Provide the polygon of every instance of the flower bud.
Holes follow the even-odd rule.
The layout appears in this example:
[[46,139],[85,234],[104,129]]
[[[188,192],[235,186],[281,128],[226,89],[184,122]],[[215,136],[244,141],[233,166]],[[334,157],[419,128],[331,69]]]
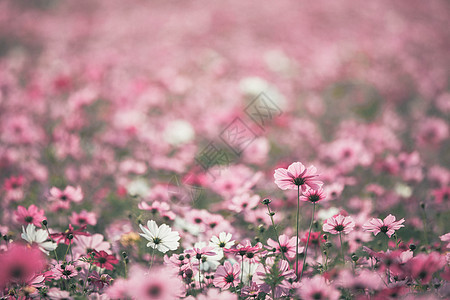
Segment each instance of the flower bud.
[[271,203],[271,200],[267,198],[263,200],[262,199],[262,203],[265,205],[267,205]]

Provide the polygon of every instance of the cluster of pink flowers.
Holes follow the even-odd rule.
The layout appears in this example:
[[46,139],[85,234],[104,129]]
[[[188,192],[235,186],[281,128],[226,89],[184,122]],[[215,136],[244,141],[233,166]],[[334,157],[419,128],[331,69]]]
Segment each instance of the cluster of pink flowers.
[[370,3],[280,0],[265,6],[255,1],[230,0],[225,2],[121,1],[26,1],[0,0],[0,299],[136,299],[140,300],[375,299],[450,299],[450,236],[448,223],[450,188],[450,61],[448,23],[450,11],[446,0],[377,1]]

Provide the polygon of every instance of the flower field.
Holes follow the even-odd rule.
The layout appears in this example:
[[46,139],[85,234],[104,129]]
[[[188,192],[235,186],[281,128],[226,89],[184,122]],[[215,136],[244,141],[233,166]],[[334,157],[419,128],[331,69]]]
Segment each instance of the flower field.
[[444,0],[378,1],[253,1],[96,0],[3,0],[0,9],[0,299],[185,299],[189,300],[326,299],[450,299],[450,3]]

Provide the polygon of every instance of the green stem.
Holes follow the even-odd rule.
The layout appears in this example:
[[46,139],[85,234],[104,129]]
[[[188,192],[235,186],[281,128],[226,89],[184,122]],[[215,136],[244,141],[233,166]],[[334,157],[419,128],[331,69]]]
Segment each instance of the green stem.
[[152,248],[151,261],[150,260],[149,270],[149,272],[152,267],[154,259],[154,250],[156,249]]
[[64,262],[66,262],[66,258],[68,253],[71,246],[71,240],[69,240],[69,244],[66,250],[64,257]]
[[[48,234],[48,237],[52,240],[50,241],[55,242],[53,239],[52,237],[51,239],[51,235],[47,226],[45,224],[44,227],[45,227]],[[55,255],[55,257],[59,265],[59,261],[58,256],[56,251],[56,247],[53,251]]]
[[298,186],[297,191],[297,207],[296,226],[296,241],[297,239],[296,248],[296,259],[295,263],[296,281],[300,280],[299,279],[298,274],[298,252],[299,228],[299,208],[300,202],[299,198],[300,194],[300,186]]
[[243,285],[243,270],[244,256],[242,255],[241,270],[241,276],[240,280]]
[[301,281],[305,267],[306,263],[305,265],[306,260],[308,247],[310,239],[310,236],[314,220],[315,208],[316,204],[314,201],[313,206],[313,208],[311,221],[310,225],[309,230],[307,241],[305,249],[304,259],[303,260],[302,271],[300,277],[300,281]]
[[199,259],[199,277],[198,275],[199,279],[199,284],[200,290],[202,290],[201,281],[201,262],[202,264],[201,259]]
[[86,294],[85,287],[86,289],[86,285],[88,278],[90,271],[91,273],[92,264],[90,263],[88,272],[86,276],[85,280],[83,284],[83,293]]
[[[278,244],[280,248],[280,251],[284,260],[288,262],[289,262],[286,258],[284,252],[282,251],[282,247],[280,242],[279,240],[279,236],[276,227],[274,223],[274,221],[272,213],[268,204],[267,205],[268,213],[270,217],[272,225],[272,226],[274,229],[277,239]],[[298,236],[297,238],[297,249],[298,247]]]
[[339,232],[340,246],[341,249],[340,249],[342,261],[343,265],[345,265],[345,260],[343,250],[342,234],[342,232]]

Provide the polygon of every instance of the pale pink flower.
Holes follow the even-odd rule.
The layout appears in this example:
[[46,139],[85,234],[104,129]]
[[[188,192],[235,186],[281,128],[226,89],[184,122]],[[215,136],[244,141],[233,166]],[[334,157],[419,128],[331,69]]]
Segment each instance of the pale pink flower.
[[346,234],[350,233],[354,228],[355,227],[355,223],[352,217],[349,216],[337,215],[326,220],[323,226],[323,231],[328,232],[332,234],[340,234],[342,231],[345,235]]
[[313,166],[306,168],[303,164],[299,162],[295,162],[290,165],[287,169],[281,168],[276,169],[274,174],[275,182],[279,188],[283,190],[300,188],[302,192],[306,192],[309,187],[315,190],[319,189],[324,183],[316,179],[319,175],[315,173],[317,173],[317,169]]
[[[279,236],[279,243],[269,238],[267,242],[267,243],[270,247],[268,248],[272,249],[276,249],[276,252],[279,253],[283,252],[287,257],[291,258],[295,257],[296,251],[296,237],[289,238],[287,235],[284,234]],[[299,252],[303,251],[304,247],[299,247]],[[280,244],[281,246],[281,252],[280,249]]]
[[380,232],[387,234],[389,238],[393,235],[395,231],[402,227],[404,227],[405,226],[401,224],[406,220],[402,219],[398,221],[394,221],[396,220],[395,216],[394,216],[390,214],[383,220],[377,218],[373,218],[369,221],[364,224],[362,229],[366,231],[373,232],[375,236],[376,235]]
[[70,222],[75,225],[80,226],[82,226],[86,224],[91,225],[93,226],[97,224],[97,218],[95,213],[93,212],[89,212],[85,210],[83,210],[79,213],[73,212],[72,213],[71,217],[69,217]]
[[110,250],[111,244],[105,241],[103,235],[99,234],[94,234],[91,236],[85,236],[81,235],[77,236],[76,242],[76,246],[73,248],[73,252],[81,255],[85,255],[94,250],[101,251],[105,251],[110,254]]
[[312,278],[307,278],[303,279],[300,286],[297,291],[299,296],[304,300],[312,300],[321,299],[334,300],[338,300],[340,296],[340,292],[332,285],[328,285],[323,277],[319,276],[316,276]]
[[50,195],[49,200],[53,201],[72,202],[78,203],[82,201],[83,199],[83,195],[82,191],[80,187],[67,186],[64,190],[61,190],[53,186],[50,190]]
[[152,269],[150,273],[146,273],[143,269],[137,268],[132,268],[130,271],[130,278],[128,281],[128,292],[133,299],[152,300],[179,299],[185,295],[183,282],[169,269],[160,267]]
[[300,200],[309,202],[314,203],[316,203],[325,199],[326,197],[326,195],[323,189],[322,188],[316,189],[318,190],[310,189],[308,190],[300,196]]
[[232,285],[236,285],[239,281],[240,267],[237,263],[233,265],[228,261],[225,261],[224,265],[218,267],[214,276],[214,278],[213,282],[214,286],[224,289],[229,289]]
[[55,279],[62,279],[67,280],[74,277],[78,275],[78,273],[75,266],[71,264],[56,264],[53,270],[53,274],[55,277]]

